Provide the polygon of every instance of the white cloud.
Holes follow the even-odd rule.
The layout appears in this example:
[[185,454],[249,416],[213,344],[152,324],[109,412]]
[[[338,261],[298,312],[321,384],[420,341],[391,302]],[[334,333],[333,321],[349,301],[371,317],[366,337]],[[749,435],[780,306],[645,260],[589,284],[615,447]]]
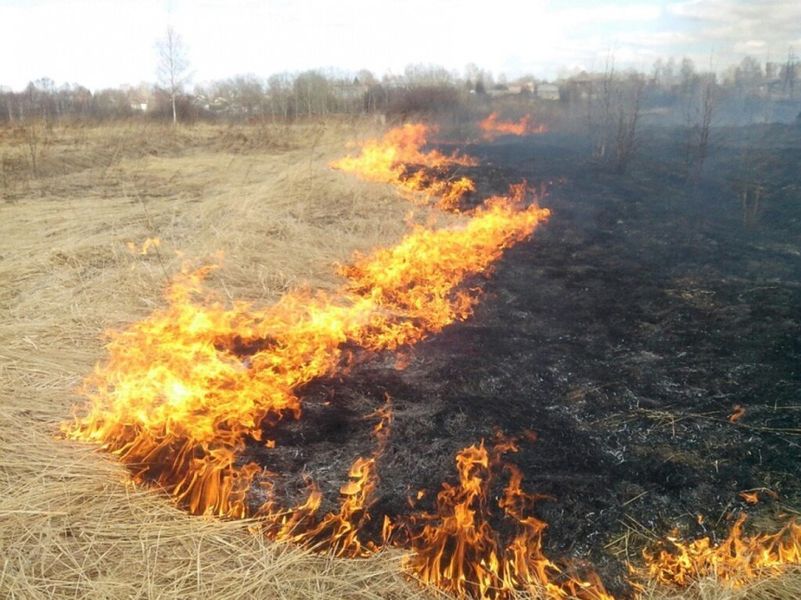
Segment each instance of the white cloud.
[[796,0],[693,0],[668,4],[667,12],[683,21],[683,25],[693,30],[699,40],[710,39],[731,44],[744,43],[749,39],[765,39],[767,45],[777,46],[786,44],[796,37],[801,27],[801,3]]
[[154,43],[171,20],[187,44],[196,82],[250,72],[258,75],[330,66],[350,70],[365,67],[377,72],[401,72],[407,63],[435,63],[460,71],[469,61],[494,71],[508,70],[510,75],[531,71],[540,76],[553,76],[565,64],[601,69],[611,53],[620,66],[641,66],[658,56],[687,55],[699,60],[712,53],[734,63],[747,53],[779,57],[792,42],[800,48],[801,0],[663,0],[659,2],[617,0],[598,3],[539,0],[383,0],[114,0],[0,0],[0,83],[22,88],[30,79],[47,76],[59,82],[79,82],[94,88],[155,79]]
[[145,0],[140,2],[124,1],[112,3],[86,0],[74,2],[51,2],[0,4],[0,54],[4,57],[0,77],[19,87],[29,80],[46,76],[61,82],[79,82],[90,86],[116,84],[153,78],[153,43],[166,22],[159,2]]
[[607,3],[588,7],[563,9],[554,11],[554,15],[565,23],[574,26],[580,26],[588,24],[609,23],[641,23],[658,19],[662,13],[661,7],[651,4],[619,5],[611,5]]

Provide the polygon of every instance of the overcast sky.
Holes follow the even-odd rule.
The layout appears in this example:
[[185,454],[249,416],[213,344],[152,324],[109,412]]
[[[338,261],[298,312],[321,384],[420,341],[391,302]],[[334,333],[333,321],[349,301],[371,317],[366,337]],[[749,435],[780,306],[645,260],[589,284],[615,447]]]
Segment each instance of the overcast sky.
[[0,0],[0,84],[21,90],[29,81],[48,76],[57,83],[79,83],[94,89],[155,80],[155,43],[170,22],[185,41],[195,83],[249,73],[262,77],[277,72],[330,67],[351,72],[365,67],[380,75],[386,72],[402,73],[408,63],[435,63],[462,73],[467,63],[510,76],[529,74],[552,79],[564,70],[602,68],[608,55],[613,55],[617,66],[649,70],[657,57],[690,56],[700,67],[720,70],[750,54],[761,60],[785,61],[790,45],[801,55],[801,0],[665,0],[659,1],[427,0]]

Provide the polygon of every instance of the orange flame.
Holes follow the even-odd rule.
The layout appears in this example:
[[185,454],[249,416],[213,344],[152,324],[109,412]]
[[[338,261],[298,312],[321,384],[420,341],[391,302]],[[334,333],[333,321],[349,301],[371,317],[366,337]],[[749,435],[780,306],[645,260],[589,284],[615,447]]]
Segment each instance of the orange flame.
[[733,407],[732,412],[727,419],[731,423],[737,423],[746,413],[746,409],[742,405],[738,404]]
[[[371,518],[368,510],[373,500],[373,493],[378,483],[377,462],[384,450],[392,420],[392,411],[387,398],[387,406],[374,414],[380,418],[373,430],[378,443],[375,452],[368,458],[358,457],[348,471],[349,480],[340,489],[341,500],[339,511],[328,513],[319,518],[317,514],[322,496],[312,483],[309,495],[305,503],[289,510],[281,509],[269,501],[262,506],[259,513],[265,533],[275,539],[285,540],[308,547],[329,549],[335,556],[356,557],[366,556],[377,550],[376,544],[369,540],[363,541],[360,535]],[[389,536],[391,525],[385,522],[385,537]]]
[[740,587],[760,576],[777,574],[789,565],[801,563],[801,524],[791,521],[774,534],[745,535],[742,530],[746,517],[742,514],[732,526],[726,540],[716,546],[707,536],[690,542],[685,542],[675,537],[668,537],[661,551],[644,551],[645,567],[631,569],[635,575],[662,584],[683,587],[698,579],[711,576],[735,588]]
[[547,524],[527,514],[540,496],[528,494],[521,489],[522,473],[515,467],[508,463],[502,467],[509,475],[509,480],[497,505],[503,516],[517,531],[505,546],[488,521],[493,512],[490,500],[492,478],[503,454],[518,449],[514,440],[503,439],[488,452],[483,443],[466,448],[457,454],[456,462],[459,479],[458,485],[444,484],[437,497],[436,514],[423,514],[412,518],[411,529],[423,522],[422,530],[411,536],[412,554],[406,557],[404,564],[407,570],[423,581],[460,597],[468,596],[484,599],[514,598],[518,592],[525,591],[536,597],[612,600],[597,577],[593,575],[584,581],[565,573],[542,552],[542,536]]
[[358,156],[346,157],[332,163],[331,167],[355,174],[365,180],[395,184],[413,200],[421,200],[413,193],[420,192],[424,202],[434,197],[439,198],[439,207],[455,211],[460,200],[469,193],[475,191],[475,183],[467,177],[449,178],[441,176],[444,168],[455,166],[474,166],[478,163],[472,157],[456,154],[446,155],[436,150],[423,150],[435,128],[419,123],[402,125],[390,130],[380,139],[370,140],[364,143]]
[[754,505],[759,502],[759,497],[757,492],[746,491],[742,491],[737,494],[748,504]]
[[140,248],[135,242],[129,241],[125,244],[131,254],[147,255],[151,248],[156,249],[160,246],[161,242],[160,238],[146,238]]
[[[346,367],[353,358],[343,347],[359,347],[369,353],[411,345],[470,315],[479,293],[463,284],[471,278],[487,273],[506,248],[527,238],[550,212],[525,203],[526,184],[518,184],[506,195],[489,198],[459,225],[437,230],[418,226],[398,244],[355,259],[339,270],[346,280],[335,293],[290,292],[274,305],[263,309],[241,301],[226,306],[203,286],[216,266],[182,270],[166,291],[167,305],[124,330],[110,333],[107,358],[85,382],[83,391],[89,400],[87,414],[62,427],[69,438],[98,442],[129,466],[135,480],[154,482],[192,513],[233,517],[256,516],[265,535],[349,557],[366,556],[389,542],[406,547],[405,568],[421,580],[457,595],[495,600],[514,597],[517,591],[554,599],[612,600],[595,573],[580,577],[544,556],[541,539],[547,525],[530,514],[537,497],[522,490],[522,473],[511,464],[501,465],[503,454],[517,451],[516,440],[500,438],[489,451],[482,442],[457,453],[458,485],[442,484],[433,514],[418,514],[395,524],[386,515],[379,528],[369,513],[378,481],[378,466],[393,418],[389,406],[375,413],[375,451],[354,461],[340,490],[339,510],[321,514],[322,494],[312,481],[305,502],[283,509],[272,493],[272,475],[259,465],[238,460],[247,443],[257,442],[274,449],[277,440],[268,433],[284,419],[301,417],[301,401],[296,391],[308,382]],[[646,553],[647,566],[633,572],[667,583],[686,585],[692,578],[712,574],[738,584],[758,572],[778,570],[782,564],[800,562],[801,525],[790,524],[777,534],[743,538],[740,519],[726,542],[716,547],[706,538],[685,544],[673,539],[674,552]],[[391,130],[383,139],[366,142],[359,156],[341,159],[333,166],[370,180],[393,183],[405,191],[437,197],[440,208],[457,211],[462,198],[476,188],[470,178],[448,179],[441,177],[443,168],[476,164],[470,157],[422,150],[432,129],[416,123]],[[494,112],[481,125],[491,135],[545,131],[525,118],[518,124],[499,122]],[[491,485],[499,470],[509,478],[495,509],[491,501]],[[513,533],[505,540],[490,524],[490,518],[501,519]],[[266,492],[268,500],[253,503],[254,486]],[[141,250],[131,243],[132,251],[145,253],[159,241],[147,240]],[[405,541],[391,540],[397,529],[406,534]]]
[[528,237],[550,212],[535,206],[523,207],[519,191],[512,196],[493,198],[463,225],[437,230],[418,228],[397,245],[359,258],[343,271],[349,279],[336,295],[298,291],[286,295],[275,305],[261,310],[241,301],[228,308],[203,289],[203,280],[215,267],[183,271],[167,290],[168,305],[122,331],[112,333],[106,360],[87,381],[84,390],[90,400],[89,413],[65,429],[71,438],[98,442],[130,466],[136,479],[154,481],[193,513],[238,517],[248,514],[246,495],[261,470],[256,464],[237,465],[236,458],[247,440],[260,440],[264,429],[287,417],[299,417],[301,408],[295,389],[313,379],[331,373],[347,360],[341,347],[348,342],[376,352],[414,343],[454,322],[468,317],[477,299],[476,291],[459,289],[467,277],[486,272],[505,248]]
[[544,133],[548,131],[547,127],[543,124],[535,124],[530,115],[526,115],[517,122],[509,121],[502,121],[498,120],[498,114],[495,111],[479,123],[483,138],[490,141],[504,135],[509,135],[520,136]]

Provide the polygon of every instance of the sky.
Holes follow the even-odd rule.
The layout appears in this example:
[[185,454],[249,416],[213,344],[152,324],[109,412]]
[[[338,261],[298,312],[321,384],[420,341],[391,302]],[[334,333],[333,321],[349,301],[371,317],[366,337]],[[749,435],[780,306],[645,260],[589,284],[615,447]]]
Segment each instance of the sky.
[[351,72],[366,68],[377,74],[402,73],[406,64],[438,64],[462,74],[467,63],[511,78],[526,74],[548,79],[577,70],[601,70],[611,56],[617,68],[633,67],[648,72],[657,58],[690,56],[700,69],[723,70],[749,54],[761,61],[785,61],[790,47],[801,56],[801,0],[617,0],[613,1],[481,0],[0,0],[0,85],[20,90],[30,81],[47,77],[59,84],[76,82],[92,89],[156,81],[156,43],[170,23],[185,42],[194,84],[246,74],[264,77],[274,73],[319,68]]

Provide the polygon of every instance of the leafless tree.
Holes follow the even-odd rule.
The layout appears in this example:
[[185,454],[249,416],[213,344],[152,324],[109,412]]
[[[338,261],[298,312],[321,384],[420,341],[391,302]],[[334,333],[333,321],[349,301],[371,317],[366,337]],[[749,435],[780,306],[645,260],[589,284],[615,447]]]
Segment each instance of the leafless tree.
[[267,93],[269,100],[271,112],[274,121],[277,115],[284,120],[288,119],[291,107],[291,99],[292,87],[291,77],[286,73],[271,75],[267,82]]
[[[607,57],[606,65],[600,83],[600,94],[597,100],[591,88],[588,100],[588,122],[590,134],[593,138],[593,158],[604,160],[611,143],[614,120],[613,109],[613,98],[616,85],[616,79],[614,55],[610,53]],[[593,126],[593,113],[597,110],[600,113]],[[594,106],[597,102],[598,106]]]
[[157,42],[158,58],[157,74],[159,82],[169,93],[172,111],[173,123],[177,125],[176,99],[189,79],[189,64],[186,47],[181,37],[172,26],[168,26],[165,36]]
[[617,133],[615,139],[615,168],[618,173],[624,173],[637,147],[637,128],[640,116],[642,99],[645,82],[644,77],[638,74],[632,74],[624,81],[620,83],[620,91],[618,95],[618,118]]
[[709,150],[710,132],[716,101],[716,86],[714,73],[708,73],[703,79],[697,123],[690,129],[693,138],[689,141],[688,156],[688,181],[695,183],[700,179]]
[[763,186],[758,183],[742,181],[739,181],[736,187],[741,203],[743,223],[746,227],[754,227],[757,223],[763,208],[764,190]]
[[299,109],[302,107],[307,116],[318,115],[324,115],[328,112],[331,95],[331,86],[329,80],[321,72],[314,70],[310,70],[299,74],[295,79],[293,83],[293,92],[298,104]]
[[799,61],[791,46],[788,51],[787,61],[781,70],[784,92],[789,95],[790,100],[795,100],[795,87],[797,82]]

